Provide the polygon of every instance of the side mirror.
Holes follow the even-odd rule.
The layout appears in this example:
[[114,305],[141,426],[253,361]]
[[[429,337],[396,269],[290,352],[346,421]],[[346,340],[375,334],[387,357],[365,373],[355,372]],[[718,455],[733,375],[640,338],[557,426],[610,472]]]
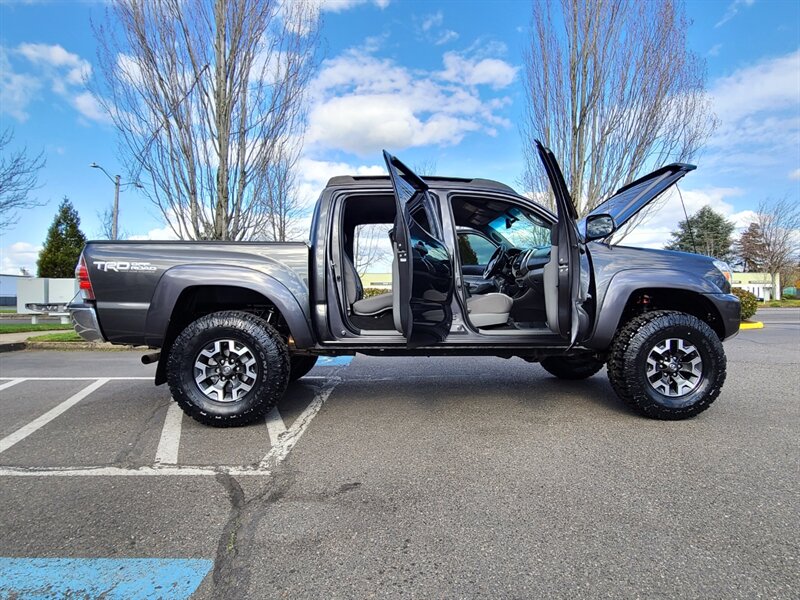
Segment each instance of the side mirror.
[[585,240],[590,241],[604,238],[612,234],[616,229],[616,225],[612,216],[608,214],[596,214],[587,217],[585,223]]

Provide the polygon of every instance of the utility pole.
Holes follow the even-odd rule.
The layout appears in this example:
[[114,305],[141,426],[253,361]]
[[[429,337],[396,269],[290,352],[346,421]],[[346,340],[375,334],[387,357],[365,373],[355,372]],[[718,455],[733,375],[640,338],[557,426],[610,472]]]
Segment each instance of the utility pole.
[[120,174],[115,176],[115,190],[113,210],[112,221],[112,239],[117,241],[118,237],[118,228],[119,206],[120,178]]
[[115,187],[114,200],[112,212],[111,237],[114,241],[118,239],[119,202],[119,196],[121,187],[127,187],[132,185],[141,189],[144,187],[138,181],[128,182],[122,185],[120,175],[116,175],[113,177],[101,166],[94,162],[88,166],[101,170],[108,179],[113,182]]

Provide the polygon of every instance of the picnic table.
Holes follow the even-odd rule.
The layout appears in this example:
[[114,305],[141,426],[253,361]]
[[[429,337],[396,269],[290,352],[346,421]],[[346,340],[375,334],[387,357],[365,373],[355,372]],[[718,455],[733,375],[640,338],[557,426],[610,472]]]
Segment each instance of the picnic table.
[[26,310],[35,311],[31,313],[31,324],[39,324],[39,317],[46,316],[60,317],[60,324],[69,324],[69,314],[66,309],[68,303],[26,303],[25,306]]

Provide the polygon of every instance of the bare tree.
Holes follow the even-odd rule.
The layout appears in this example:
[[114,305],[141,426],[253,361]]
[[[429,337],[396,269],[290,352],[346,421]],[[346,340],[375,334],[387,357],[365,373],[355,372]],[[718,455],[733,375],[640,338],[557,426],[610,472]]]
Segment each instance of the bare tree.
[[299,132],[304,116],[306,88],[316,65],[319,9],[312,0],[120,0],[110,9],[106,25],[95,28],[99,43],[100,76],[92,83],[95,92],[118,130],[121,149],[133,179],[151,179],[146,191],[179,238],[238,240],[264,235],[263,224],[274,199],[265,200],[295,161],[282,155]]
[[557,155],[579,213],[584,215],[627,182],[667,162],[689,160],[717,125],[704,90],[705,72],[703,60],[687,49],[686,34],[688,25],[680,0],[654,0],[646,3],[633,0],[534,0],[531,35],[525,58],[525,76],[527,111],[522,133],[526,152],[526,169],[522,184],[533,193],[550,189],[533,144],[538,138]]
[[257,226],[258,238],[273,241],[282,241],[307,239],[310,233],[301,228],[301,218],[305,212],[296,195],[296,178],[295,167],[300,151],[300,146],[296,139],[288,139],[283,141],[275,159],[267,167],[263,174],[264,180],[257,186],[264,190],[259,202],[264,203],[261,212],[264,220]]
[[784,272],[790,272],[796,266],[800,252],[800,204],[785,197],[774,201],[765,200],[760,203],[755,220],[760,235],[761,263],[762,268],[770,274],[774,299],[780,299],[781,292],[778,288],[779,273]]
[[17,210],[30,208],[43,205],[29,198],[30,194],[37,186],[39,172],[45,165],[45,160],[42,152],[35,156],[29,156],[26,148],[13,151],[6,150],[13,141],[14,135],[10,128],[6,128],[0,135],[0,231],[14,225],[17,221]]
[[437,160],[430,158],[423,159],[416,162],[411,165],[411,169],[418,175],[422,177],[429,176],[435,176],[437,171]]
[[97,211],[96,215],[99,222],[99,227],[96,234],[99,239],[112,240],[117,239],[121,240],[128,238],[128,232],[124,230],[117,231],[115,238],[113,223],[114,218],[113,211],[113,207],[110,206],[102,211]]
[[391,254],[390,243],[388,233],[392,226],[391,224],[368,224],[356,226],[354,236],[354,261],[356,270],[361,277],[375,266],[387,260]]

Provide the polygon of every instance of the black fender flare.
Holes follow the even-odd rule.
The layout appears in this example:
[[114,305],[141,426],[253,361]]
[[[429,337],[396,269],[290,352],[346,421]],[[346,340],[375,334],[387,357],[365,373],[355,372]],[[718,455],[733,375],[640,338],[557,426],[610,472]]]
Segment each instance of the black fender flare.
[[[146,318],[145,331],[145,343],[158,348],[163,344],[175,306],[180,296],[187,288],[202,286],[220,286],[237,287],[254,291],[260,294],[275,305],[282,315],[288,326],[296,347],[307,348],[314,345],[314,339],[308,314],[295,294],[285,285],[275,277],[251,268],[224,265],[184,265],[171,268],[162,275],[154,292]],[[307,291],[302,301],[308,304]]]
[[641,289],[668,289],[695,293],[699,295],[720,294],[721,290],[710,280],[694,273],[675,269],[628,269],[616,273],[610,280],[603,296],[598,301],[594,330],[583,344],[588,347],[603,350],[609,347],[619,326],[623,312],[631,295]]

